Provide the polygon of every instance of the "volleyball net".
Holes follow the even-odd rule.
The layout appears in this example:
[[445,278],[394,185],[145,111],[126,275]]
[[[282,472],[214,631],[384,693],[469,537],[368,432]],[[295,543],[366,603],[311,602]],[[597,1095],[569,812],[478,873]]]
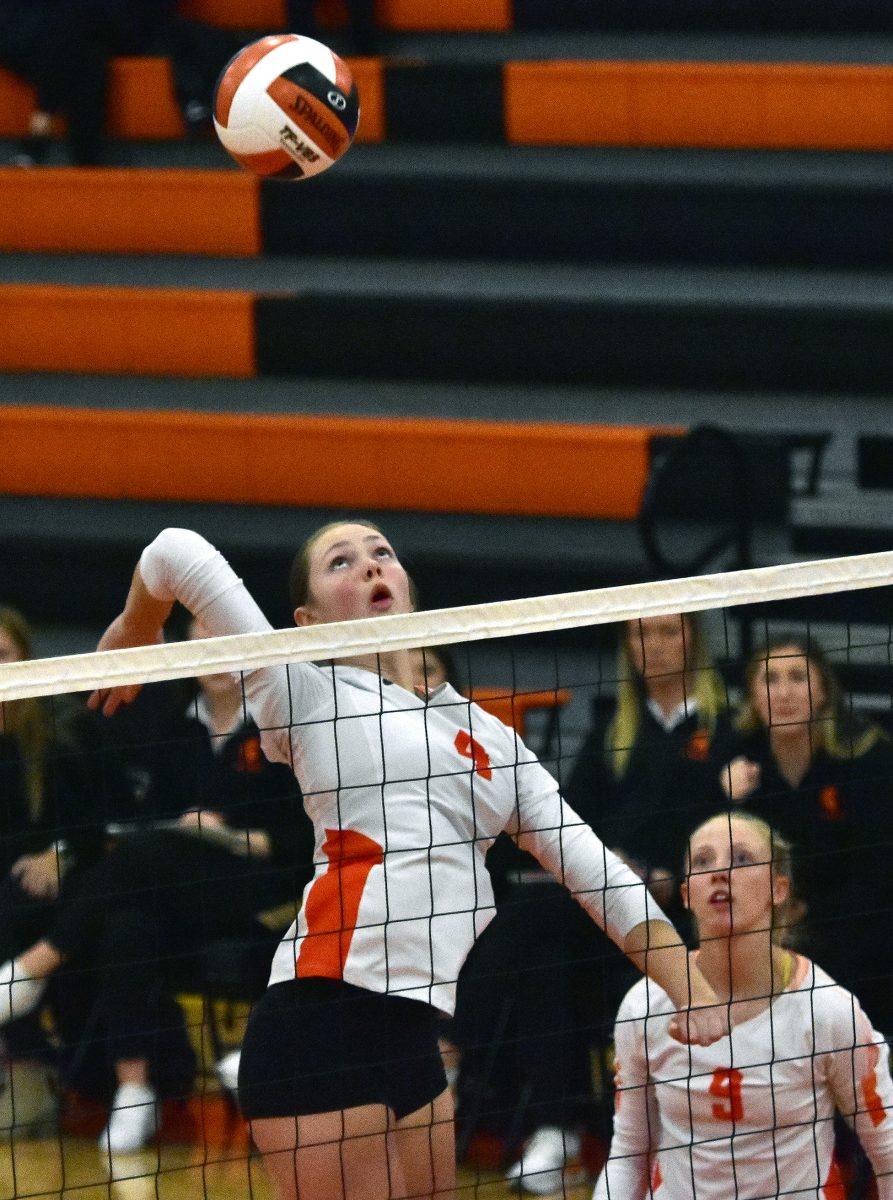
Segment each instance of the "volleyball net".
[[[521,736],[607,846],[618,849],[693,945],[696,935],[678,898],[687,836],[712,812],[752,811],[791,842],[806,918],[795,942],[859,997],[876,1029],[890,1033],[893,741],[893,626],[889,620],[893,551],[373,619],[10,663],[0,667],[5,807],[3,959],[12,960],[46,937],[65,959],[31,1007],[1,1029],[9,1065],[0,1137],[15,1143],[48,1115],[14,1093],[17,1061],[52,1060],[60,1081],[59,1131],[93,1137],[105,1126],[121,1060],[145,1059],[161,1145],[203,1144],[207,1161],[248,1154],[231,1080],[218,1065],[240,1046],[248,1011],[261,994],[280,938],[296,918],[320,853],[288,765],[265,760],[258,731],[251,724],[250,675],[300,663],[329,664],[406,649],[420,652],[420,682],[444,669],[458,691]],[[441,1026],[446,1065],[457,1094],[460,1157],[503,1173],[526,1136],[543,1127],[588,1133],[569,1155],[594,1176],[609,1134],[611,1048],[616,1010],[637,974],[536,862],[499,837],[486,858],[499,915],[479,938],[458,981],[456,1017]],[[491,768],[485,727],[466,704],[467,735],[454,768],[473,804],[484,804]],[[86,695],[130,683],[146,685],[133,705],[110,719],[87,712]],[[390,783],[384,750],[365,779],[345,767],[345,794]],[[382,980],[403,968],[387,962],[388,946],[404,951],[387,926],[380,928]],[[437,896],[433,874],[425,912],[448,916],[449,893]],[[485,927],[494,901],[481,891],[481,920],[467,913],[471,926]],[[444,772],[435,765],[425,783],[432,807]],[[472,819],[467,849],[493,840]],[[357,927],[348,919],[336,938],[336,958]],[[419,850],[431,854],[437,821],[432,818]],[[15,1177],[10,1197],[40,1191]],[[583,1179],[564,1172],[557,1181],[566,1192]],[[419,696],[406,695],[405,712],[419,712]],[[481,1138],[501,1147],[480,1159]]]

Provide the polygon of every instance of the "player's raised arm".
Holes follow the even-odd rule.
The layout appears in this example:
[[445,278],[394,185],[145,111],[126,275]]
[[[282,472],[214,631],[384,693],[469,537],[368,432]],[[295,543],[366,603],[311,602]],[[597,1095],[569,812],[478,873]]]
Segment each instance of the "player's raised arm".
[[[166,528],[144,549],[134,573],[123,611],[110,625],[100,640],[99,649],[104,650],[159,643],[163,640],[163,625],[175,602],[182,604],[193,617],[200,617],[210,636],[270,630],[271,626],[223,555],[201,535],[187,529]],[[90,698],[91,706],[110,716],[123,703],[131,702],[138,693],[139,687],[126,685],[98,691]]]
[[679,1041],[709,1045],[728,1033],[728,1015],[725,1007],[718,1004],[716,994],[698,968],[691,963],[682,939],[637,875],[602,843],[595,833],[561,798],[554,780],[524,746],[523,753],[531,756],[517,769],[518,809],[507,830],[522,848],[533,854],[577,899],[593,919],[642,970],[666,991],[679,1013],[671,1023],[670,1034]]
[[[112,621],[100,639],[97,648],[102,651],[145,645],[160,644],[163,640],[163,628],[173,606],[173,601],[159,600],[150,593],[144,581],[138,564],[135,568],[123,611]],[[139,693],[142,685],[133,684],[94,690],[88,701],[89,708],[101,710],[105,716],[112,716],[122,704],[131,703]]]

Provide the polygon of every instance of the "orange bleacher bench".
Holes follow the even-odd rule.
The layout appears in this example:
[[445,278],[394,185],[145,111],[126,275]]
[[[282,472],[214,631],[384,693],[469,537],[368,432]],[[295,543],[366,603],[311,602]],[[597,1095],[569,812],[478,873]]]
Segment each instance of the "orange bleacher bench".
[[[385,140],[502,141],[519,144],[607,145],[773,149],[884,150],[893,147],[893,66],[801,63],[570,61],[449,64],[364,58],[351,60],[361,96],[360,142],[375,143]],[[108,131],[124,139],[173,139],[185,133],[166,59],[124,58],[114,60],[110,74]],[[30,89],[0,70],[0,136],[22,136],[33,101]]]
[[[683,432],[677,429],[424,419],[396,419],[351,417],[228,415],[175,412],[0,406],[0,440],[4,446],[3,489],[9,495],[54,496],[371,509],[629,519],[637,516],[650,466],[652,439]],[[382,472],[379,465],[384,457],[401,464],[399,472]]]
[[142,254],[161,253],[239,257],[256,256],[261,252],[261,189],[258,180],[242,171],[171,169],[88,169],[51,167],[36,171],[0,170],[0,251]]
[[[443,30],[448,31],[503,31],[511,28],[513,23],[512,0],[377,0],[376,19],[382,28],[397,31]],[[252,30],[279,30],[287,27],[286,0],[180,0],[179,9],[182,15],[228,28]],[[321,25],[334,27],[343,23],[345,16],[343,4],[336,0],[317,0],[317,19]]]

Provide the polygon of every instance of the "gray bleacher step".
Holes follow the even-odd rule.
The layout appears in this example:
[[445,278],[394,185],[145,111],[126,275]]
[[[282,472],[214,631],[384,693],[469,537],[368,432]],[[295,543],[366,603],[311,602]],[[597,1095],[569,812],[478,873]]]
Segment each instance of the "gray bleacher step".
[[479,262],[374,261],[282,256],[265,259],[220,258],[210,259],[181,256],[11,254],[0,255],[0,282],[196,289],[217,288],[271,294],[301,295],[311,290],[317,295],[421,297],[451,300],[473,299],[514,302],[536,299],[564,302],[582,301],[681,308],[704,304],[740,309],[808,309],[887,313],[893,310],[893,276],[884,273],[757,268],[690,267],[627,265],[621,267],[554,264],[490,263],[484,271]]
[[[647,576],[634,522],[475,516],[447,513],[365,512],[168,502],[111,501],[65,498],[0,496],[0,575],[9,582],[5,595],[39,620],[96,623],[111,619],[123,582],[128,579],[141,548],[162,528],[173,525],[197,529],[224,551],[248,583],[270,619],[281,626],[291,622],[284,585],[292,557],[305,538],[329,519],[356,514],[380,521],[412,573],[426,607],[440,607],[634,582]],[[68,570],[78,573],[78,589],[59,589],[58,581]]]
[[842,33],[691,32],[605,32],[580,30],[572,32],[509,32],[479,33],[382,35],[381,48],[387,54],[436,62],[485,63],[530,60],[596,60],[846,63],[893,63],[893,35]]
[[[893,186],[893,168],[886,154],[851,151],[739,150],[680,148],[540,146],[489,146],[458,144],[447,147],[424,144],[383,143],[379,145],[357,145],[326,175],[310,186],[324,185],[339,176],[359,175],[365,178],[400,176],[457,179],[506,179],[519,184],[552,180],[558,183],[611,182],[659,185],[685,182],[696,185],[731,184],[742,187],[829,186]],[[286,190],[304,191],[302,184],[284,184]]]

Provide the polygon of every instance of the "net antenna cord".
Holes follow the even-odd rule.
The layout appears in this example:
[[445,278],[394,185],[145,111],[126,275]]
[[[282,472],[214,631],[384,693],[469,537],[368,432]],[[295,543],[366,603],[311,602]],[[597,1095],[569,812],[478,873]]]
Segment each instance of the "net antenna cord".
[[788,564],[507,601],[361,619],[353,621],[50,658],[0,665],[0,702],[29,697],[82,692],[128,684],[155,682],[220,672],[240,672],[290,662],[316,661],[428,646],[461,643],[620,622],[630,619],[700,611],[893,584],[893,550],[870,554]]

